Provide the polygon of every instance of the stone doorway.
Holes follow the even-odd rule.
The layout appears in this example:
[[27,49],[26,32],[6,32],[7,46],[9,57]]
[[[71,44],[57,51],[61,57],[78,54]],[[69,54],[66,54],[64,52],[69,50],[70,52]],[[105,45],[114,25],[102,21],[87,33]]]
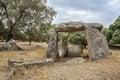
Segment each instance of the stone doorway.
[[[88,48],[85,46],[87,46],[86,35],[85,31],[77,31],[75,32],[59,32],[58,35],[59,40],[58,41],[58,50],[59,56],[60,58],[67,57],[83,57],[87,56],[88,59],[88,51],[84,51]],[[87,54],[82,54],[85,53]],[[84,47],[84,50],[83,49]]]
[[47,54],[46,56],[50,58],[52,58],[56,60],[57,60],[58,57],[59,59],[58,50],[58,33],[61,32],[72,32],[81,31],[85,31],[87,35],[88,49],[89,56],[90,60],[95,60],[107,58],[107,56],[109,53],[108,46],[106,38],[102,33],[101,31],[103,27],[103,25],[98,23],[90,23],[74,22],[70,22],[66,23],[62,23],[58,25],[57,26],[55,29],[56,32],[53,34],[49,42],[48,47]]

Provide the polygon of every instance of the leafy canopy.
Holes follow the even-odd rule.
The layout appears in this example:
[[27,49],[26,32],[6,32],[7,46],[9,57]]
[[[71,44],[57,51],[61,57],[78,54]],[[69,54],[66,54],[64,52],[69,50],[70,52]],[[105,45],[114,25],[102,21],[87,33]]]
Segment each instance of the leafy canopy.
[[107,38],[109,44],[120,44],[120,16],[118,16],[118,17],[114,22],[114,23],[110,25],[108,29],[106,28],[103,29],[103,32]]
[[54,9],[53,8],[46,5],[47,1],[48,0],[0,0],[0,21],[3,25],[4,28],[7,29],[7,33],[6,31],[7,37],[8,39],[13,38],[15,38],[14,34],[17,32],[19,32],[23,33],[27,31],[28,31],[28,29],[33,31],[37,29],[40,29],[42,24],[51,24],[51,22],[56,13]]

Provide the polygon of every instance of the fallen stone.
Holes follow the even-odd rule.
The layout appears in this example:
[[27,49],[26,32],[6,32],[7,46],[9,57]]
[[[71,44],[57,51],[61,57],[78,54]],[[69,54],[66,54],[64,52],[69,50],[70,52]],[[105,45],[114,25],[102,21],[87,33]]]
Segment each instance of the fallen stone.
[[85,60],[87,59],[81,58],[74,58],[70,60],[69,60],[63,64],[68,65],[72,65],[77,64],[81,64],[87,61]]
[[13,60],[9,59],[8,61],[8,65],[9,69],[4,79],[5,80],[11,80],[11,79],[14,75],[16,71],[17,73],[19,69],[20,70],[21,67],[22,69],[25,68],[29,69],[33,67],[34,66],[40,67],[45,65],[49,65],[55,62],[54,61],[53,59],[46,59],[48,58],[44,59],[28,62],[25,62]]
[[1,48],[0,46],[0,51],[11,50],[22,50],[22,48],[20,48],[20,47],[16,45],[16,43],[14,39],[9,40],[7,43],[6,41],[6,45],[5,43]]
[[48,65],[54,63],[54,60],[51,58],[48,59],[47,57],[46,59],[42,59],[28,62],[25,62],[12,60],[9,59],[8,62],[8,66],[11,67],[21,67],[30,68],[34,66],[39,66]]

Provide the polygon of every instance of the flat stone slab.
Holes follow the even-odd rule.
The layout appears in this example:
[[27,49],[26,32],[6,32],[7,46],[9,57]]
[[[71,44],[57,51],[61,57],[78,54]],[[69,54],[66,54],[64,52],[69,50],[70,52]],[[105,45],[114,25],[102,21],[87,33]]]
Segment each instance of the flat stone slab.
[[89,23],[75,22],[68,22],[66,23],[62,23],[56,26],[58,27],[54,28],[56,29],[56,32],[69,32],[82,31],[86,29],[84,28],[88,26],[85,25],[89,25],[93,27],[94,28],[96,28],[100,30],[103,28],[103,25],[98,23]]

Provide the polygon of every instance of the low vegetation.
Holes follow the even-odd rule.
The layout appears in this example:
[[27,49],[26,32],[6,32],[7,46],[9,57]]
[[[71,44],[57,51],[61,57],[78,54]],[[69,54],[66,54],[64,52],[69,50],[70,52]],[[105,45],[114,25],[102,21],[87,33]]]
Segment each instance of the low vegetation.
[[[120,69],[119,71],[120,63],[120,50],[109,50],[113,53],[108,57],[110,58],[96,61],[91,61],[87,60],[85,63],[70,65],[65,65],[66,61],[70,60],[72,58],[68,58],[68,57],[60,59],[60,61],[57,61],[55,64],[47,66],[40,67],[34,66],[34,67],[30,69],[22,68],[18,69],[14,75],[10,80],[71,80],[80,80],[78,79],[85,80],[108,80],[106,79],[113,80],[119,80],[120,76]],[[46,57],[45,56],[47,44],[45,43],[39,43],[33,42],[33,44],[32,45],[28,45],[28,42],[18,42],[17,44],[25,49],[24,51],[6,51],[0,52],[0,79],[4,79],[6,74],[7,74],[8,68],[7,62],[9,58],[10,59],[21,61],[25,61],[23,62],[35,60],[41,59]],[[84,49],[84,55],[88,55],[88,53],[87,49]],[[45,49],[40,49],[41,46],[45,48]],[[2,42],[1,44],[3,44]]]

